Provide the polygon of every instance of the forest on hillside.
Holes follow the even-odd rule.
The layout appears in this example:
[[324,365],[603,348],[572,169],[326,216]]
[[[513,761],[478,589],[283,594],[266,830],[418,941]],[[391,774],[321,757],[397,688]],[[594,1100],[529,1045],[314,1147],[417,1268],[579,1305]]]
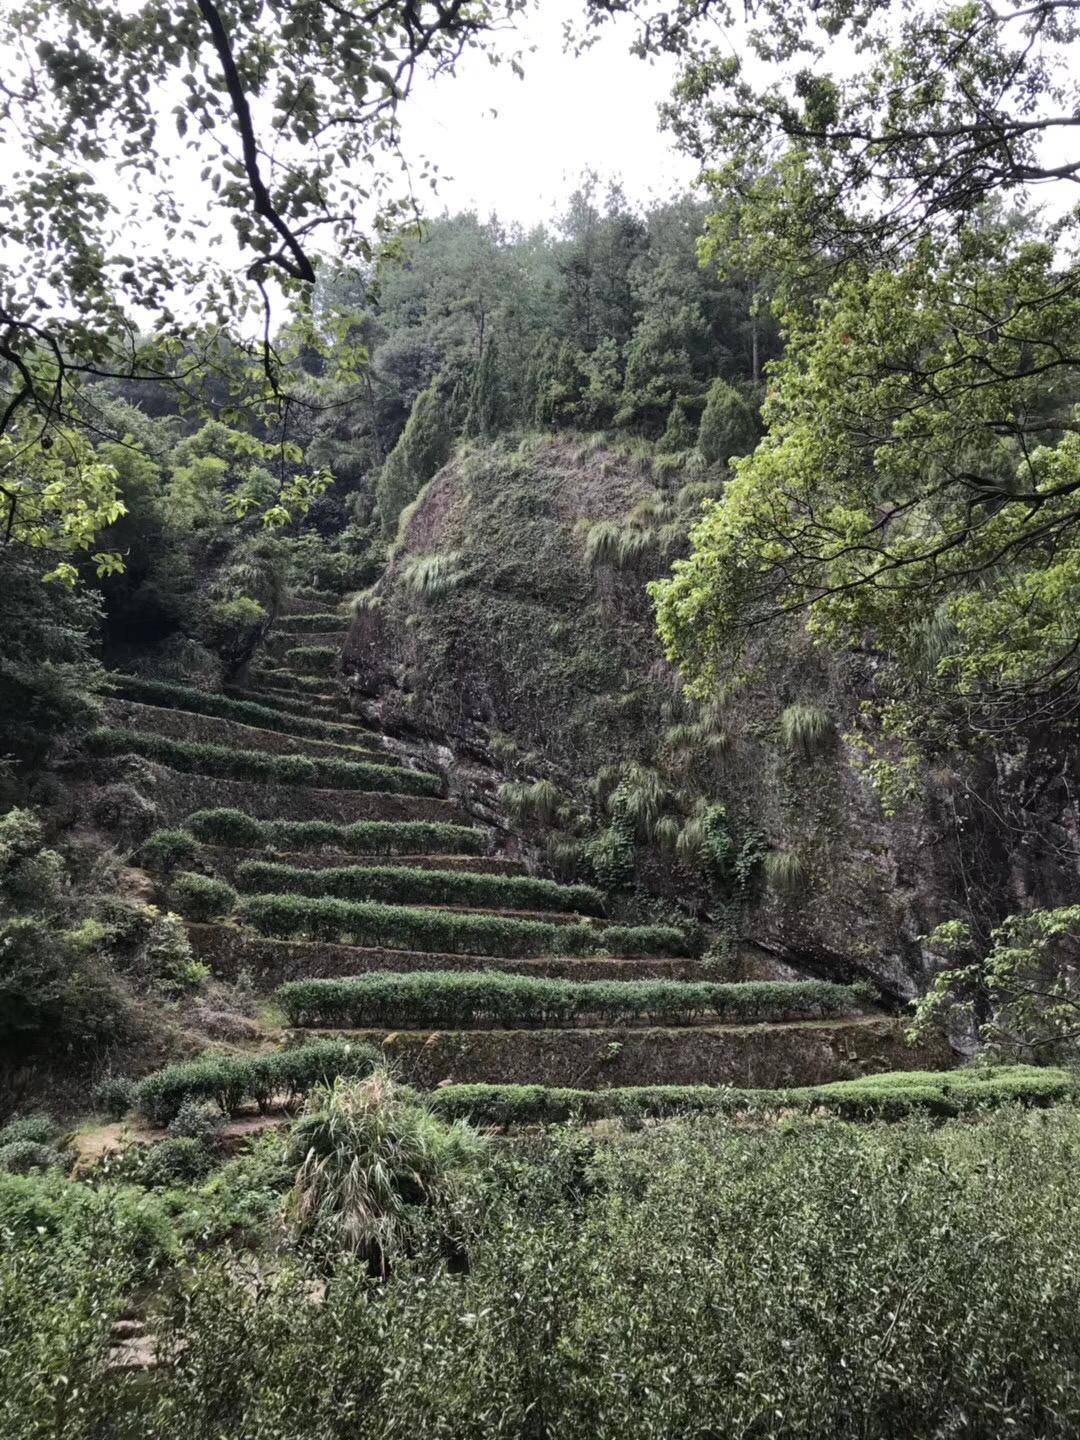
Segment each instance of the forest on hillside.
[[545,11],[525,0],[196,0],[4,1],[0,268],[0,1433],[27,1440],[448,1436],[1070,1437],[1080,1429],[1076,1156],[1080,1002],[1080,268],[1076,259],[1079,0],[1004,3],[583,0],[569,7],[561,74],[613,43],[674,78],[657,122],[698,180],[645,201],[580,139],[565,197],[543,225],[417,197],[436,169],[404,160],[413,98],[505,69],[527,86]]

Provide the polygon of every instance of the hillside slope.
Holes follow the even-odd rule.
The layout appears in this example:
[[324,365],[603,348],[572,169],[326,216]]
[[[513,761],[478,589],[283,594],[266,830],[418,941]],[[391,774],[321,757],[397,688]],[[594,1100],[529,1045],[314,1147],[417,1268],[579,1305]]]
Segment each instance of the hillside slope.
[[[736,693],[693,702],[662,654],[645,586],[684,552],[689,524],[721,483],[713,472],[598,437],[536,440],[468,450],[439,472],[404,517],[386,575],[362,601],[345,654],[351,682],[387,727],[447,735],[456,745],[484,745],[493,732],[495,757],[521,791],[544,777],[558,787],[558,814],[541,818],[533,833],[580,878],[589,878],[589,838],[607,834],[620,778],[652,787],[650,814],[633,827],[633,874],[625,876],[628,905],[648,906],[650,896],[682,899],[739,942],[793,965],[841,978],[863,973],[900,998],[922,991],[931,962],[919,940],[941,920],[963,913],[1002,914],[1035,892],[1048,902],[1069,886],[1039,828],[1068,826],[1052,788],[1035,823],[1022,809],[1003,826],[995,788],[1008,761],[999,756],[954,757],[921,779],[921,796],[889,818],[859,764],[875,752],[876,737],[865,729],[860,705],[874,694],[874,657],[826,654],[796,624],[763,640],[753,677]],[[744,860],[738,884],[701,860],[700,831],[720,805],[732,853]],[[1028,739],[1021,771],[1033,793],[1040,777]]]

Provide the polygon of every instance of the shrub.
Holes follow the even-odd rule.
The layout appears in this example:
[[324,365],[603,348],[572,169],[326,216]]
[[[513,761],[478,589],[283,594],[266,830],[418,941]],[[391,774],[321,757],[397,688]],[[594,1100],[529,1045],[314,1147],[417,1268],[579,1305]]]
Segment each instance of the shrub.
[[92,1098],[94,1109],[114,1120],[120,1120],[135,1107],[137,1096],[137,1087],[134,1081],[126,1077],[114,1076],[103,1080],[95,1087]]
[[370,763],[243,750],[225,746],[182,741],[142,732],[103,729],[92,732],[89,742],[95,753],[110,755],[134,753],[185,772],[256,782],[262,781],[290,785],[317,786],[350,790],[374,790],[434,796],[443,792],[443,780],[435,774]]
[[183,829],[163,829],[155,832],[143,845],[141,855],[143,866],[154,873],[164,875],[180,867],[189,868],[197,861],[200,853],[199,843],[191,833]]
[[167,1126],[187,1102],[209,1101],[217,1105],[224,1115],[233,1115],[245,1102],[253,1101],[265,1108],[276,1095],[284,1094],[290,1101],[316,1084],[328,1082],[340,1074],[362,1076],[370,1073],[379,1056],[372,1048],[342,1041],[320,1040],[288,1050],[246,1057],[210,1052],[191,1062],[171,1065],[144,1078],[137,1086],[136,1103],[141,1113],[153,1124]]
[[202,638],[208,646],[219,654],[230,669],[234,669],[250,657],[265,630],[268,620],[267,612],[255,599],[246,595],[235,595],[228,598],[216,600],[207,606],[202,621]]
[[755,409],[744,396],[723,378],[717,378],[710,388],[700,423],[697,440],[698,448],[709,463],[726,464],[732,457],[749,453],[756,445],[760,432],[760,424]]
[[60,1168],[63,1164],[63,1157],[57,1149],[50,1145],[27,1139],[0,1142],[0,1173],[8,1174],[25,1175],[35,1171],[43,1171]]
[[260,861],[246,861],[237,868],[237,881],[242,889],[264,893],[301,895],[420,904],[453,904],[543,910],[565,910],[594,915],[602,914],[603,898],[595,888],[582,885],[562,885],[544,879],[400,867],[348,867],[314,870]]
[[307,1113],[296,1123],[289,1141],[289,1156],[298,1168],[288,1210],[298,1237],[336,1256],[344,1249],[363,1256],[375,1272],[385,1274],[391,1260],[414,1241],[423,1217],[421,1212],[446,1200],[459,1172],[477,1162],[484,1147],[480,1137],[459,1120],[448,1123],[434,1115],[410,1093],[394,1085],[383,1070],[362,1081],[337,1079],[332,1085],[318,1088],[309,1098]]
[[587,842],[584,848],[584,856],[602,888],[614,890],[628,885],[634,877],[635,851],[633,841],[623,828],[614,824],[601,831]]
[[196,1182],[204,1178],[215,1166],[214,1156],[202,1138],[171,1136],[146,1149],[140,1157],[135,1173],[140,1183],[149,1188],[167,1188]]
[[671,926],[601,927],[585,924],[561,924],[492,915],[458,915],[371,903],[274,895],[247,897],[240,902],[239,916],[260,933],[281,938],[295,937],[398,949],[441,950],[450,953],[514,956],[550,954],[592,954],[608,949],[621,954],[686,954],[688,946],[683,933]]
[[430,971],[403,973],[376,973],[359,977],[294,981],[281,986],[275,995],[290,1024],[301,1026],[385,1027],[443,1025],[558,1025],[589,1016],[611,1023],[647,1019],[660,1023],[690,1023],[704,1019],[722,1022],[774,1021],[848,1014],[860,1008],[860,998],[851,987],[820,981],[718,983],[657,980],[579,982],[508,974]]
[[[133,844],[143,840],[153,828],[158,819],[158,808],[132,784],[121,781],[102,786],[95,794],[93,804],[93,817],[99,825]],[[101,732],[93,731],[88,738],[88,743],[93,745],[94,737]]]
[[453,444],[453,429],[438,379],[417,395],[404,429],[386,460],[376,481],[375,492],[382,532],[388,538],[395,533],[402,510],[415,499],[422,487],[450,457]]
[[219,809],[198,811],[188,818],[187,825],[203,842],[246,848],[268,847],[288,851],[300,851],[327,847],[355,853],[450,854],[480,854],[486,847],[486,834],[478,828],[437,822],[405,821],[362,821],[346,825],[322,821],[258,821],[237,810]]
[[231,913],[235,907],[238,897],[236,892],[230,885],[218,879],[191,872],[182,872],[174,878],[170,887],[171,902],[188,919],[199,922],[221,919]]
[[74,932],[61,931],[37,916],[22,916],[0,924],[0,1049],[6,1057],[29,1053],[57,1053],[69,1058],[117,1038],[124,1028],[128,1014],[124,998],[96,956],[80,948]]
[[316,673],[320,675],[328,675],[334,671],[341,659],[341,651],[337,647],[327,646],[308,645],[292,647],[287,653],[285,659],[288,665],[308,673]]
[[221,1129],[223,1118],[220,1111],[205,1103],[189,1098],[184,1101],[168,1125],[168,1136],[175,1138],[195,1139],[205,1143],[213,1140]]
[[266,842],[267,825],[236,809],[230,808],[219,808],[199,811],[188,817],[187,825],[198,840],[211,844],[219,844],[244,848],[253,848]]
[[49,1146],[54,1145],[60,1135],[60,1129],[57,1123],[45,1113],[37,1112],[12,1119],[0,1129],[0,1145],[27,1142]]

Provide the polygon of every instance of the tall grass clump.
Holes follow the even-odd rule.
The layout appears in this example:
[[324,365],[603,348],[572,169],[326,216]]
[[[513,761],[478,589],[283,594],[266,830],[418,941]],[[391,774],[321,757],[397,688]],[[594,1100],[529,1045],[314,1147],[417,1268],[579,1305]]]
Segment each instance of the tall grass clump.
[[459,567],[461,558],[456,552],[412,556],[404,563],[401,574],[401,584],[411,594],[423,600],[432,600],[451,591],[461,585],[465,577]]
[[432,1113],[414,1094],[396,1085],[385,1071],[377,1070],[365,1080],[339,1079],[310,1093],[305,1113],[295,1124],[288,1140],[288,1155],[298,1170],[286,1210],[297,1238],[336,1263],[344,1253],[362,1257],[375,1274],[385,1275],[394,1259],[412,1248],[443,1207],[463,1173],[478,1166],[486,1144],[480,1135],[461,1120],[446,1121]]
[[808,760],[822,754],[834,742],[835,728],[831,719],[825,710],[818,706],[796,703],[785,708],[779,717],[779,732],[781,741],[788,750]]

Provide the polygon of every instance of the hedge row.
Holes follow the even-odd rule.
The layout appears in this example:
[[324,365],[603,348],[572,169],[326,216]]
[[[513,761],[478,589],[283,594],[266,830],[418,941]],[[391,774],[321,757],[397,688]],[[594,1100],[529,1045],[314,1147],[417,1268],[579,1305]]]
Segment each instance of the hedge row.
[[291,614],[280,620],[274,633],[275,637],[289,633],[315,633],[340,631],[348,628],[350,617],[337,613],[310,613],[308,614]]
[[597,889],[586,885],[562,885],[546,879],[388,866],[353,866],[313,870],[288,865],[255,860],[243,862],[237,869],[237,885],[248,892],[299,895],[410,904],[450,904],[530,910],[572,911],[597,916],[603,913],[603,897]]
[[404,973],[379,973],[340,979],[316,979],[288,982],[277,989],[276,998],[291,1025],[321,1027],[466,1026],[484,1023],[508,1027],[560,1024],[587,1017],[611,1023],[646,1018],[665,1023],[686,1024],[702,1018],[730,1022],[775,1021],[849,1014],[863,1003],[863,993],[854,987],[819,981],[720,983],[659,980],[579,982],[508,974],[431,971]]
[[299,645],[291,648],[284,654],[288,667],[294,667],[305,673],[314,673],[322,676],[329,675],[335,668],[341,657],[341,651],[336,647],[321,645]]
[[90,734],[89,743],[94,752],[107,755],[138,754],[165,764],[179,771],[239,780],[349,790],[391,792],[421,795],[440,795],[443,790],[442,778],[434,774],[371,763],[297,755],[279,755],[212,744],[181,741],[148,733],[115,729],[99,729]]
[[285,668],[277,667],[260,668],[251,670],[250,677],[253,684],[275,687],[304,694],[320,695],[324,692],[328,677],[303,675]]
[[236,891],[224,881],[195,872],[182,871],[172,879],[169,889],[169,900],[172,907],[186,919],[203,923],[225,918],[233,911],[238,899]]
[[729,1113],[741,1111],[824,1110],[852,1120],[900,1120],[919,1112],[945,1118],[1010,1104],[1044,1106],[1078,1097],[1077,1079],[1064,1070],[1021,1067],[953,1072],[892,1072],[865,1079],[792,1089],[762,1090],[701,1086],[626,1087],[595,1091],[528,1085],[465,1084],[444,1086],[428,1095],[429,1106],[444,1119],[467,1119],[476,1124],[511,1126],[624,1117],[634,1119],[698,1113]]
[[439,822],[403,821],[362,821],[346,825],[321,821],[260,821],[236,809],[218,808],[198,811],[187,819],[186,828],[203,843],[250,848],[269,847],[290,851],[304,851],[330,847],[353,853],[419,854],[423,853],[482,854],[486,847],[486,835],[481,829]]
[[245,1103],[254,1102],[264,1111],[276,1097],[296,1098],[315,1085],[331,1081],[338,1075],[365,1076],[381,1061],[376,1049],[339,1040],[315,1040],[298,1047],[249,1057],[222,1053],[208,1053],[191,1062],[170,1065],[142,1079],[135,1088],[135,1106],[152,1124],[167,1125],[187,1100],[216,1102],[224,1115],[231,1116]]
[[215,692],[206,692],[178,683],[151,680],[119,674],[109,676],[109,692],[129,701],[179,709],[283,733],[319,739],[331,738],[335,728],[332,722],[314,720],[305,715],[249,700],[235,698]]
[[592,954],[604,951],[620,955],[689,954],[686,936],[675,927],[659,926],[629,927],[564,924],[490,915],[464,915],[371,903],[265,894],[241,900],[237,914],[261,934],[282,938],[302,938],[391,949],[410,949],[511,957],[550,954]]

